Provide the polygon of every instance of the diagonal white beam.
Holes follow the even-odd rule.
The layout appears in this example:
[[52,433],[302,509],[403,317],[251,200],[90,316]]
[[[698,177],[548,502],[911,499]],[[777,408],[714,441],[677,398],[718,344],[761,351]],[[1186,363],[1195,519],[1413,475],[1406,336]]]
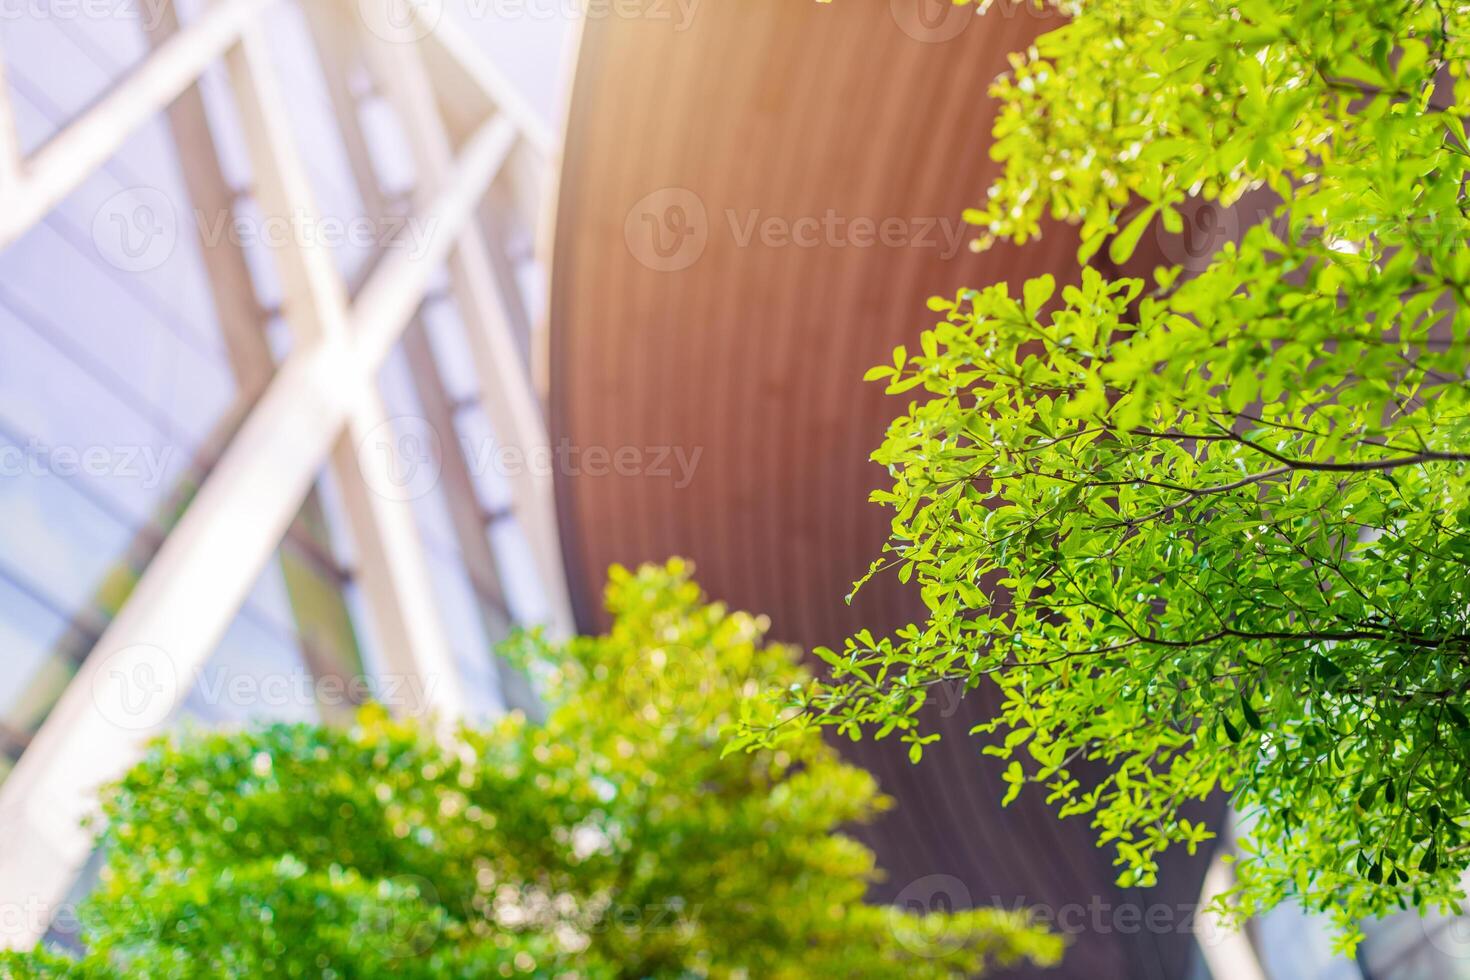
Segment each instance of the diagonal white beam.
[[[451,293],[462,319],[483,405],[497,440],[518,448],[525,463],[507,473],[514,511],[524,531],[550,611],[550,629],[557,635],[572,633],[572,619],[553,498],[552,468],[555,460],[537,398],[513,334],[511,313],[494,277],[486,241],[475,225],[462,228],[448,264]],[[454,155],[450,138],[436,105],[432,84],[419,49],[413,44],[393,42],[365,29],[363,35],[369,62],[378,85],[394,107],[414,153],[417,181],[421,190],[434,188],[447,176]]]
[[1267,975],[1244,925],[1224,923],[1211,909],[1213,902],[1234,884],[1234,874],[1218,853],[1211,861],[1203,881],[1197,923],[1196,939],[1200,953],[1212,977],[1234,980],[1266,980]]
[[[397,444],[376,384],[368,382],[353,404],[347,427],[334,445],[329,462],[341,491],[357,554],[358,581],[387,674],[393,675],[393,689],[411,693],[410,703],[389,706],[413,714],[433,713],[445,720],[463,717],[465,705],[457,670],[432,592],[432,582],[409,500],[376,492],[374,488],[391,488],[394,455],[377,452],[378,443]],[[309,229],[319,221],[306,171],[293,143],[285,105],[269,61],[269,52],[258,26],[247,27],[226,61],[252,163],[255,199],[264,217],[284,220],[286,227]],[[347,337],[346,290],[331,253],[318,235],[311,234],[298,241],[277,242],[272,249],[282,282],[284,318],[297,345]]]
[[[464,448],[456,436],[455,407],[439,369],[422,314],[404,330],[401,346],[428,430],[439,435],[441,474],[450,523],[464,569],[470,578],[484,634],[493,644],[505,638],[511,625],[498,565],[487,535],[487,519]],[[339,4],[311,4],[306,11],[355,184],[368,215],[386,215],[390,209],[375,169],[356,99],[348,83],[361,55],[361,42],[351,20],[352,13]],[[524,676],[497,655],[495,661],[503,704],[536,716],[540,707]],[[504,181],[498,179],[481,204],[481,215]]]
[[277,0],[218,0],[193,23],[172,37],[79,117],[56,134],[20,165],[18,180],[0,193],[0,248],[8,245],[43,217],[121,147],[143,122],[173,101],[236,41],[244,27]]
[[514,122],[524,138],[523,146],[544,160],[550,156],[554,142],[551,129],[473,40],[446,16],[439,18],[431,27],[423,20],[432,8],[431,4],[413,3],[404,6],[420,22],[408,32],[410,36],[424,35],[419,42],[442,111],[454,132],[469,133],[481,121],[493,114],[502,114]]
[[[315,680],[340,683],[363,673],[361,652],[330,549],[320,493],[313,489],[286,535],[292,546],[278,553],[301,655]],[[208,232],[211,222],[198,220],[196,236],[219,327],[244,415],[273,376],[276,365],[249,262],[242,243],[229,236],[214,237]],[[167,118],[186,195],[196,214],[227,220],[234,215],[238,195],[225,176],[202,92],[197,84],[182,92],[167,109]],[[150,46],[154,49],[178,32],[180,26],[173,3],[159,3],[143,27]],[[317,705],[324,719],[349,722],[356,713],[349,697]],[[147,550],[150,559],[156,543]]]
[[[485,119],[497,113],[514,120],[524,137],[497,184],[510,190],[504,202],[514,209],[520,225],[535,230],[546,216],[545,200],[554,186],[555,141],[548,126],[472,39],[445,16],[418,42],[439,108],[452,142],[470,134]],[[425,17],[430,7],[423,4],[411,5],[416,17]],[[422,24],[410,33],[422,34],[427,26]],[[493,240],[491,259],[496,260]],[[493,192],[487,205],[495,203]]]
[[121,776],[137,760],[147,740],[161,731],[233,619],[293,518],[320,468],[400,332],[416,310],[431,279],[512,148],[517,134],[507,121],[491,121],[463,145],[455,166],[421,219],[428,231],[421,254],[392,250],[361,291],[342,334],[296,349],[282,366],[200,490],[0,790],[0,926],[0,946],[19,949],[33,944],[45,929],[92,844],[80,821],[94,810],[98,787]]

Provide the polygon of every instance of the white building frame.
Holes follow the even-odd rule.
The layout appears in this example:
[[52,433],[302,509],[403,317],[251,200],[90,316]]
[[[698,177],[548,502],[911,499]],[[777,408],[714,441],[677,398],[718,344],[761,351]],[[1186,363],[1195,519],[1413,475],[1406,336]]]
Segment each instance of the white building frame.
[[[92,849],[92,836],[81,823],[95,808],[98,787],[121,776],[169,721],[262,573],[324,466],[330,469],[341,492],[357,553],[356,568],[372,630],[389,672],[410,678],[418,699],[398,706],[406,713],[452,721],[464,712],[461,687],[430,589],[425,556],[408,504],[373,492],[376,456],[358,451],[369,434],[386,422],[375,374],[421,307],[436,270],[448,264],[451,288],[467,333],[484,410],[500,442],[520,448],[524,458],[551,457],[539,402],[512,334],[511,301],[503,296],[479,220],[485,195],[498,178],[529,214],[539,207],[527,167],[549,167],[546,133],[451,24],[418,22],[408,37],[388,41],[366,33],[379,85],[397,108],[417,152],[419,227],[430,229],[422,250],[388,249],[352,300],[328,253],[298,242],[281,242],[274,249],[293,346],[130,595],[0,788],[0,947],[27,948],[44,934]],[[111,157],[141,124],[169,106],[217,59],[226,64],[251,159],[256,203],[264,216],[312,214],[313,202],[261,32],[261,17],[277,0],[217,0],[192,22],[167,38],[100,100],[28,157],[19,151],[0,56],[0,249],[20,238]],[[514,512],[526,532],[554,634],[570,633],[571,622],[548,474],[528,470],[510,479]]]

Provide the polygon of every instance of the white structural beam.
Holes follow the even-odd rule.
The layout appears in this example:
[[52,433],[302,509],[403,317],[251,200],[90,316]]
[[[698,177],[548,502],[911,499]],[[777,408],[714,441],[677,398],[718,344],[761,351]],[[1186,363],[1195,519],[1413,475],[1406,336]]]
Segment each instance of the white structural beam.
[[456,133],[469,133],[490,114],[500,114],[513,121],[523,138],[522,147],[544,161],[550,157],[554,140],[550,128],[470,37],[444,16],[430,26],[424,19],[433,8],[428,4],[407,4],[408,12],[418,20],[408,33],[412,36],[423,35],[420,44],[440,105],[440,111]]
[[1232,870],[1217,853],[1206,872],[1199,904],[1200,912],[1196,919],[1196,938],[1201,954],[1212,976],[1224,980],[1266,980],[1266,973],[1243,926],[1224,922],[1210,909],[1215,900],[1234,884]]
[[[503,640],[510,630],[511,620],[496,558],[487,535],[488,521],[470,466],[457,434],[454,404],[445,384],[421,313],[406,327],[400,343],[427,427],[439,436],[439,456],[445,503],[462,564],[470,580],[484,634],[493,643]],[[361,54],[361,42],[354,28],[352,15],[341,4],[312,4],[306,12],[326,78],[329,97],[336,115],[353,180],[369,216],[387,215],[389,206],[373,164],[358,104],[347,82]],[[499,656],[494,657],[503,705],[535,715],[540,708],[526,678]],[[481,213],[503,183],[499,179],[481,204]]]
[[[462,227],[448,263],[451,293],[464,325],[482,403],[498,442],[518,449],[522,463],[505,474],[512,496],[512,506],[527,539],[549,609],[552,634],[569,636],[573,626],[553,497],[553,470],[555,461],[539,403],[513,333],[513,317],[493,275],[487,244],[477,226]],[[438,185],[446,176],[453,161],[453,144],[435,103],[434,88],[417,45],[387,40],[365,29],[362,35],[377,84],[393,105],[414,154],[417,180],[421,193]]]
[[[511,191],[498,203],[493,192],[487,203],[511,207],[520,226],[536,231],[546,214],[545,201],[554,186],[554,142],[547,124],[534,112],[474,41],[445,17],[419,43],[422,49],[422,64],[427,71],[446,130],[453,142],[470,134],[490,115],[501,114],[515,122],[523,137],[498,184]],[[425,16],[427,5],[414,5],[415,16]],[[423,33],[423,26],[412,33]]]
[[[433,8],[427,4],[408,4],[417,20],[408,32],[413,36],[424,35],[419,43],[446,128],[455,143],[472,133],[484,119],[499,112],[516,123],[523,136],[497,185],[505,194],[493,193],[482,205],[482,227],[487,229],[490,258],[502,282],[508,282],[505,256],[498,254],[504,242],[489,225],[509,208],[519,226],[528,229],[544,244],[550,241],[553,211],[551,207],[559,164],[551,129],[527,103],[471,38],[454,24],[450,16],[440,17],[432,27],[425,19]],[[521,335],[528,336],[534,390],[543,398],[548,388],[545,332],[538,329],[541,318],[525,315],[522,324],[513,324]],[[575,58],[582,21],[578,20],[569,34],[566,50]],[[543,266],[549,268],[549,248]]]
[[[414,692],[419,704],[389,706],[420,714],[431,711],[445,721],[463,717],[465,706],[453,658],[432,593],[432,582],[409,500],[377,491],[393,488],[391,469],[399,462],[391,451],[398,444],[375,384],[370,380],[353,403],[348,425],[334,446],[329,461],[342,495],[357,554],[358,579],[386,671],[393,675],[395,690]],[[289,122],[259,26],[248,27],[226,60],[252,162],[255,200],[264,217],[283,219],[291,227],[319,222],[306,171],[292,141]],[[296,344],[345,338],[347,292],[330,251],[315,234],[302,241],[276,243],[272,249],[283,285],[282,312]]]
[[[343,682],[364,672],[356,632],[339,585],[341,567],[332,554],[320,493],[310,492],[284,541],[279,560],[298,641],[297,646],[312,676],[321,682]],[[227,235],[214,239],[207,231],[207,221],[196,221],[196,237],[221,336],[235,381],[242,419],[275,373],[276,359],[270,347],[264,313],[257,298],[253,275],[242,243]],[[195,213],[226,219],[234,214],[238,196],[224,174],[203,94],[197,84],[185,90],[169,107],[166,114],[185,191]],[[179,31],[178,15],[171,3],[160,3],[143,29],[151,47],[156,48]],[[346,697],[321,699],[317,706],[324,720],[348,721],[355,716],[355,706]],[[156,549],[155,541],[132,567],[143,567]]]
[[421,254],[393,249],[361,291],[342,332],[296,349],[282,366],[121,609],[0,789],[0,935],[0,946],[26,948],[41,936],[91,848],[91,835],[80,822],[95,810],[98,787],[121,777],[138,758],[147,740],[160,733],[230,624],[304,499],[324,460],[368,392],[384,358],[419,305],[428,284],[512,148],[517,135],[509,122],[497,119],[463,145],[456,163],[422,220],[428,231]]
[[21,163],[16,181],[0,189],[0,247],[8,245],[43,217],[111,156],[149,117],[162,110],[199,77],[203,70],[234,44],[244,27],[277,0],[222,0],[206,9],[199,19],[173,36],[106,94]]

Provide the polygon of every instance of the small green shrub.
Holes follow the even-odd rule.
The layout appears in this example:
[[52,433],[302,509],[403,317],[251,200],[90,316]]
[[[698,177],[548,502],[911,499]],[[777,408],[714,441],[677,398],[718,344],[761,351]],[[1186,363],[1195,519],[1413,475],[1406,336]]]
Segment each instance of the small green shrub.
[[554,646],[528,635],[512,651],[541,674],[551,710],[544,725],[513,715],[447,739],[369,708],[351,729],[280,725],[236,733],[188,733],[156,742],[144,761],[104,795],[106,869],[84,912],[86,958],[77,962],[41,952],[0,962],[3,975],[88,978],[233,976],[350,977],[943,977],[971,975],[992,963],[1053,962],[1061,940],[1029,925],[1023,914],[981,909],[923,917],[862,902],[875,871],[872,852],[835,829],[870,817],[888,804],[866,772],[843,763],[815,732],[769,751],[722,755],[723,737],[743,697],[774,685],[806,682],[793,650],[763,643],[763,622],[704,602],[686,567],[676,562],[632,573],[614,568],[607,600],[616,620],[609,634]]

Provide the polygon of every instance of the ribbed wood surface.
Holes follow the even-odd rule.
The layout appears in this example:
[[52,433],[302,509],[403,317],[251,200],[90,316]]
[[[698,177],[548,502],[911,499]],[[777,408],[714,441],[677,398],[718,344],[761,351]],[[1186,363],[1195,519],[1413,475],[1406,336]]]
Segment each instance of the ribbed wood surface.
[[[999,7],[942,43],[917,41],[899,22],[916,23],[914,3],[702,0],[688,21],[607,17],[588,20],[574,84],[558,208],[551,297],[550,399],[553,437],[581,450],[579,464],[558,474],[558,506],[577,614],[584,629],[604,626],[599,592],[607,566],[687,556],[708,592],[734,606],[770,614],[774,637],[803,645],[836,644],[857,627],[889,630],[922,615],[916,595],[891,579],[871,583],[848,608],[842,598],[883,544],[889,514],[866,499],[885,476],[867,457],[902,404],[860,377],[928,325],[927,296],[1074,266],[1075,237],[1060,228],[1025,248],[951,254],[940,227],[930,233],[940,244],[853,244],[852,219],[901,219],[912,239],[933,219],[952,223],[983,191],[995,169],[986,152],[993,109],[984,93],[1009,53],[1054,22]],[[1108,852],[1096,849],[1083,822],[1058,822],[1033,794],[1001,810],[999,768],[966,732],[986,709],[974,695],[937,723],[947,736],[914,768],[896,743],[861,743],[844,751],[872,770],[899,806],[862,836],[877,849],[888,876],[874,898],[922,899],[961,883],[975,904],[1083,906],[1072,951],[1058,977],[1183,977],[1191,941],[1174,906],[1195,901],[1203,868],[1197,859],[1166,870],[1166,885],[1149,893],[1124,893],[1113,885]],[[847,223],[814,248],[785,244],[748,228],[755,222],[833,215]],[[1132,919],[1087,910],[1089,905],[1169,905],[1169,926],[1150,930]],[[589,447],[637,447],[646,472],[606,472],[585,453]],[[664,447],[699,457],[688,485],[652,466]],[[661,257],[648,236],[657,227],[667,251],[684,238],[686,250]]]

